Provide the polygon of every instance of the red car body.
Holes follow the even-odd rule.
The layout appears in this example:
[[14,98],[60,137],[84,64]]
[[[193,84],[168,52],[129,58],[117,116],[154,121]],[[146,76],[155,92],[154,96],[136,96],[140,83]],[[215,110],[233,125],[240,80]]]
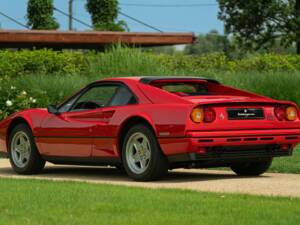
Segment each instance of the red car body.
[[[284,156],[291,155],[294,147],[300,142],[300,122],[298,114],[293,121],[284,120],[280,121],[276,115],[276,107],[294,107],[298,109],[294,102],[278,101],[223,85],[213,80],[202,78],[180,77],[129,77],[127,78],[111,78],[98,81],[92,84],[119,83],[128,87],[137,99],[137,103],[123,106],[111,106],[88,110],[55,114],[49,112],[45,109],[30,109],[13,114],[0,123],[0,149],[1,153],[7,153],[9,148],[8,143],[9,134],[13,127],[20,123],[25,123],[30,127],[40,154],[45,160],[56,163],[81,164],[102,164],[113,165],[121,162],[121,147],[124,134],[128,128],[138,123],[144,123],[151,127],[163,153],[168,158],[169,168],[192,166],[204,167],[217,166],[224,166],[233,160],[243,160],[252,158]],[[212,95],[186,96],[181,93],[173,93],[159,88],[157,84],[174,82],[197,83],[205,84]],[[191,112],[198,107],[214,109],[214,121],[195,123],[191,118]],[[258,109],[264,114],[259,118],[254,118],[251,109]],[[230,109],[234,113],[241,118],[229,118]],[[75,95],[78,95],[91,85],[89,85]]]

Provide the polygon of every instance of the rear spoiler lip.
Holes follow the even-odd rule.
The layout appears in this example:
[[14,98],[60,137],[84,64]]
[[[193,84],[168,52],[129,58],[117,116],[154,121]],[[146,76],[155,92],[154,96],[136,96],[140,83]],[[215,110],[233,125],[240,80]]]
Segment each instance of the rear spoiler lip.
[[201,77],[197,77],[181,76],[183,77],[177,76],[179,77],[173,76],[149,76],[147,77],[143,77],[138,81],[141,83],[146,84],[150,84],[154,82],[191,82],[204,81],[213,83],[217,84],[221,84],[218,81],[210,78]]
[[246,100],[237,101],[239,100],[227,102],[221,102],[217,101],[213,102],[214,101],[208,102],[202,102],[204,103],[199,102],[197,103],[193,102],[195,105],[200,106],[211,106],[220,105],[227,106],[240,104],[251,105],[288,105],[296,107],[298,110],[298,107],[296,103],[289,101],[283,101],[271,100],[267,99],[265,100],[259,99],[255,100],[251,100],[245,101]]

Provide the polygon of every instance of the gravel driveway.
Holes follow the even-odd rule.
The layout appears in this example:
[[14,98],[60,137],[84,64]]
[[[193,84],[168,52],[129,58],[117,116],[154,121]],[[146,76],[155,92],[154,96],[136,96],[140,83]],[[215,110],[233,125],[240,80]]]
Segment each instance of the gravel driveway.
[[110,184],[132,186],[151,188],[175,188],[209,192],[230,193],[241,193],[257,195],[263,195],[300,197],[300,175],[290,174],[267,173],[260,177],[239,177],[228,171],[206,170],[175,170],[170,172],[164,180],[155,182],[135,182],[129,179],[126,174],[113,168],[101,167],[58,166],[54,166],[53,164],[47,164],[42,173],[38,175],[26,176],[17,175],[13,172],[7,159],[0,159],[0,177],[24,179],[43,179],[61,181],[77,181],[93,183]]

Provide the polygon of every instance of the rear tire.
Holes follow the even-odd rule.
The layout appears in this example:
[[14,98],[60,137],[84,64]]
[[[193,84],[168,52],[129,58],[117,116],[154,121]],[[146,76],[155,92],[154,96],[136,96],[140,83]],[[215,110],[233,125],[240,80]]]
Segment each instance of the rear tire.
[[139,124],[132,127],[127,133],[124,140],[122,150],[122,158],[124,167],[128,175],[133,179],[137,181],[147,181],[158,180],[166,174],[168,170],[168,164],[166,159],[162,152],[158,143],[155,136],[152,131],[147,125]]
[[8,152],[11,166],[16,173],[21,174],[35,174],[40,172],[44,168],[45,164],[45,160],[43,160],[39,153],[34,140],[31,130],[26,124],[20,124],[13,128],[13,129],[9,135],[9,148]]
[[273,158],[267,158],[269,159],[259,160],[261,161],[250,162],[240,163],[232,165],[231,168],[237,175],[244,176],[258,176],[264,173],[268,170],[272,163]]

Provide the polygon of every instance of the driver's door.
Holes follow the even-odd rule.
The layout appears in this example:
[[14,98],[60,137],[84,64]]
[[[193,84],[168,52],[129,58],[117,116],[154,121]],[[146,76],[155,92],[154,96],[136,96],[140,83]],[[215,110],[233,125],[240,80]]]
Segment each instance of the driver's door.
[[57,115],[49,113],[49,116],[43,121],[39,130],[39,135],[36,139],[39,149],[43,155],[48,156],[80,157],[89,157],[92,155],[93,137],[93,129],[96,125],[99,119],[99,114],[101,114],[101,108],[107,105],[113,97],[119,85],[115,84],[100,85],[95,85],[88,88],[70,100],[60,107],[60,114]]

